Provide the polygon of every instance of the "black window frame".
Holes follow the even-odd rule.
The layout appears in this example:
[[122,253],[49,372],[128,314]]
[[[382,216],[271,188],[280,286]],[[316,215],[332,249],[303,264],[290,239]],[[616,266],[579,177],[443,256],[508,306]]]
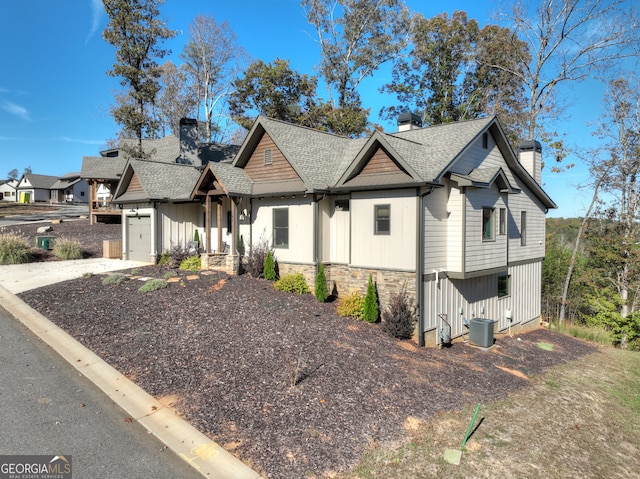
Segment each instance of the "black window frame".
[[[391,217],[391,204],[379,204],[374,206],[374,235],[391,235],[391,227],[390,223]],[[385,216],[380,216],[380,212],[385,210],[385,208],[388,212],[385,219]]]
[[511,296],[511,275],[507,274],[502,274],[497,277],[497,295],[498,299],[506,298]]

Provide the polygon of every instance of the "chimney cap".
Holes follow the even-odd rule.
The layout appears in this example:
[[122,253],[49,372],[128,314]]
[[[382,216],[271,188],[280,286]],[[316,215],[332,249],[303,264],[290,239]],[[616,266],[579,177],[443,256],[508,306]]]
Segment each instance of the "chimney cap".
[[399,115],[397,119],[397,125],[405,125],[410,124],[415,126],[422,127],[422,119],[419,115],[412,113],[407,112]]
[[179,126],[188,125],[197,125],[197,121],[196,119],[188,118],[181,118],[179,124],[181,125]]
[[519,142],[518,146],[518,150],[521,151],[535,151],[539,153],[543,152],[542,151],[542,147],[540,142],[536,140],[523,140]]

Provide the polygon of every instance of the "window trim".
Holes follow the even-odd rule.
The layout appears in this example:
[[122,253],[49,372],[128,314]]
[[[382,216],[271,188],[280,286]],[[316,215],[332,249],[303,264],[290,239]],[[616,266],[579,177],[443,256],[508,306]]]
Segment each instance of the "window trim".
[[[273,239],[272,243],[274,248],[288,249],[290,244],[289,237],[289,208],[285,207],[286,208],[275,208],[272,210],[273,230]],[[276,214],[286,212],[286,226],[277,226],[276,221]],[[277,243],[277,239],[283,231],[285,232],[286,236],[286,242],[279,244]]]
[[[391,208],[391,204],[378,204],[374,206],[374,235],[391,235],[391,226],[390,222],[391,218],[391,214],[390,210]],[[385,221],[385,217],[379,217],[379,212],[385,210],[385,209],[389,212],[386,218],[387,228],[385,229],[380,228],[380,223]]]
[[[481,234],[483,242],[491,242],[495,241],[495,207],[483,207],[481,212],[482,216],[482,230]],[[489,228],[490,235],[487,236],[487,221],[490,221]],[[485,212],[490,212],[488,217],[485,216]]]
[[499,235],[503,236],[504,235],[506,234],[507,216],[507,209],[505,208],[500,208],[499,211]]

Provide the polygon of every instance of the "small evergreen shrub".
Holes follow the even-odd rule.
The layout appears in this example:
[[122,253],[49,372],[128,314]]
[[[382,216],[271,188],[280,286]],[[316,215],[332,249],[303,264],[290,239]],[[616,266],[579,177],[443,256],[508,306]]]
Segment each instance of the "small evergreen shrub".
[[13,233],[0,234],[0,264],[19,264],[28,263],[31,258],[29,251],[29,244],[24,236]]
[[267,252],[272,251],[267,240],[263,238],[255,245],[251,246],[249,254],[246,258],[244,268],[252,277],[258,278],[263,276],[264,265],[267,254]]
[[305,279],[303,275],[299,273],[291,273],[293,274],[288,274],[279,279],[274,285],[275,289],[286,292],[301,294],[309,293],[310,291]]
[[184,270],[195,272],[201,270],[201,258],[198,256],[190,256],[190,257],[183,259],[179,266],[179,269]]
[[264,278],[270,281],[274,281],[277,280],[277,276],[276,271],[274,258],[271,250],[268,250],[265,258],[263,271],[264,275]]
[[168,287],[168,282],[163,279],[152,279],[145,282],[138,290],[138,291],[143,293],[156,291],[164,288]]
[[193,241],[199,244],[200,242],[199,235],[199,231],[196,229],[194,232],[194,237]]
[[130,278],[126,275],[121,273],[116,273],[105,276],[102,280],[102,284],[106,286],[111,285],[118,285],[128,280]]
[[378,304],[378,300],[376,291],[375,286],[372,279],[372,275],[370,273],[368,283],[367,290],[364,302],[363,319],[370,323],[374,323],[378,321],[379,315]]
[[352,290],[345,296],[339,299],[337,307],[337,312],[340,316],[347,317],[351,317],[357,319],[363,319],[364,315],[364,307],[365,297],[357,290]]
[[166,253],[165,251],[160,257],[158,261],[158,265],[160,266],[169,265],[171,262],[172,261],[170,253]]
[[164,279],[168,279],[174,277],[175,277],[179,274],[173,270],[171,271],[166,272],[163,276]]
[[321,262],[319,265],[315,283],[315,294],[316,300],[320,302],[324,302],[327,300],[328,296],[327,280],[324,271],[324,266]]
[[56,238],[53,249],[53,254],[58,258],[64,260],[73,260],[82,258],[82,254],[81,245],[79,241],[74,239],[64,238]]
[[409,300],[406,289],[404,285],[400,292],[391,295],[389,306],[383,311],[381,329],[392,337],[399,339],[410,339],[413,335],[415,320],[415,311]]

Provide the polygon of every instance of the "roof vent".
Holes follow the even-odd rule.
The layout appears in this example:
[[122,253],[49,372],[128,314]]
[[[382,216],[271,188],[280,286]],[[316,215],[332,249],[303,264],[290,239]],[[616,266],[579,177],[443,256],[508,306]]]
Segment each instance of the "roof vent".
[[418,129],[422,128],[422,120],[420,116],[416,114],[412,113],[404,113],[399,115],[397,120],[398,130],[400,132],[409,130]]

